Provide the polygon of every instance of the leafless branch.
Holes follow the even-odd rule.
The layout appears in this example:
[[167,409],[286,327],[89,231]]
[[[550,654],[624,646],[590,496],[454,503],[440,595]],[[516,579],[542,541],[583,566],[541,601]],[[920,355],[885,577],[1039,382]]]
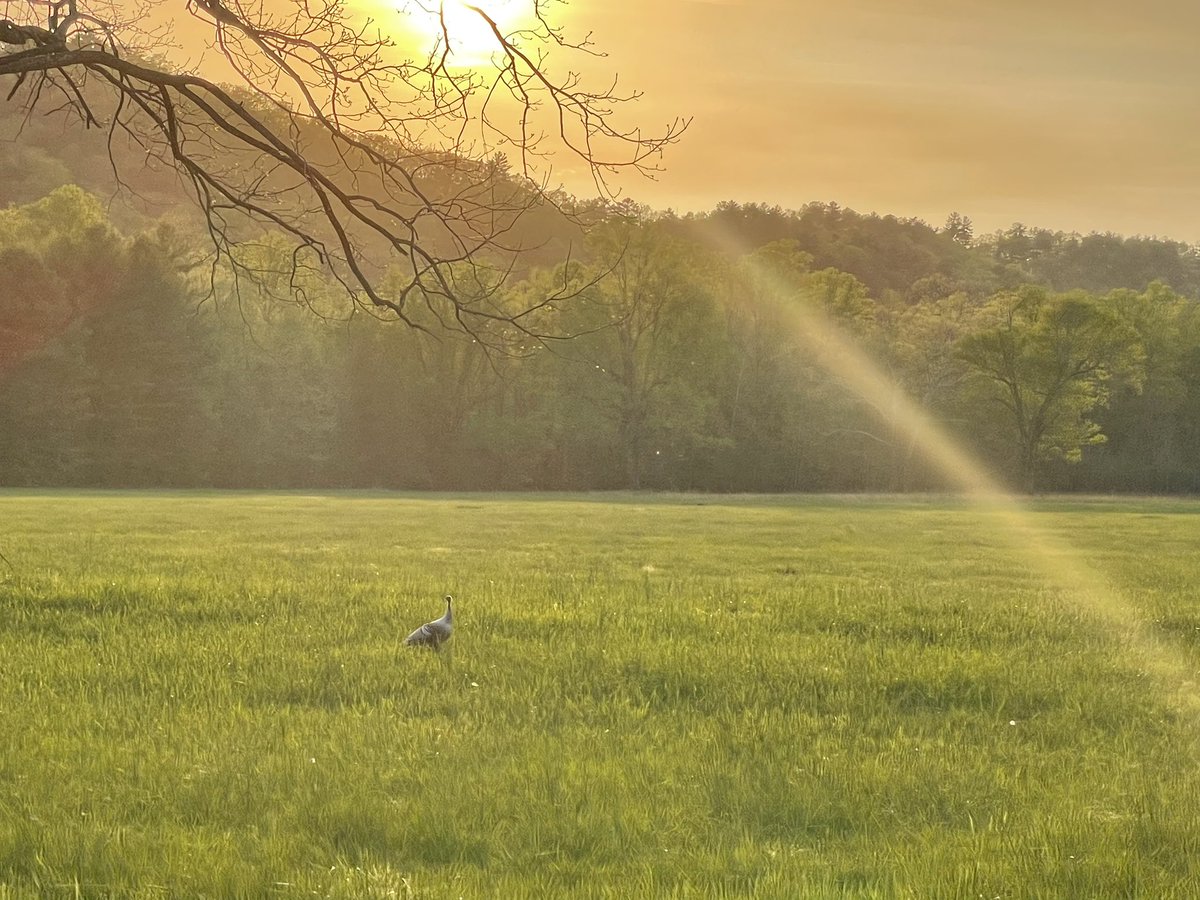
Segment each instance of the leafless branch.
[[[679,119],[655,137],[618,126],[615,109],[639,95],[609,88],[586,89],[579,74],[551,75],[550,53],[596,53],[587,39],[572,43],[548,19],[545,0],[531,0],[531,14],[520,27],[507,31],[480,6],[463,5],[487,25],[495,44],[491,67],[455,65],[450,22],[438,6],[442,37],[417,60],[405,58],[398,41],[374,22],[354,20],[341,0],[176,0],[170,5],[183,21],[207,33],[211,67],[227,79],[180,69],[153,55],[155,41],[146,24],[166,6],[93,0],[0,1],[0,77],[13,79],[8,98],[30,112],[46,109],[49,86],[84,127],[106,127],[116,179],[121,182],[112,146],[118,138],[180,173],[200,209],[213,253],[213,270],[232,270],[234,281],[256,275],[238,248],[272,230],[292,242],[290,284],[298,286],[307,267],[318,266],[356,307],[386,311],[416,328],[454,328],[493,348],[513,337],[548,337],[538,313],[562,297],[542,298],[524,309],[510,309],[497,290],[532,237],[520,227],[525,214],[562,198],[549,188],[549,167],[557,154],[571,154],[589,165],[600,193],[612,197],[608,178],[622,168],[652,175],[662,150],[678,139],[688,122]],[[510,172],[502,155],[512,153],[521,163]]]

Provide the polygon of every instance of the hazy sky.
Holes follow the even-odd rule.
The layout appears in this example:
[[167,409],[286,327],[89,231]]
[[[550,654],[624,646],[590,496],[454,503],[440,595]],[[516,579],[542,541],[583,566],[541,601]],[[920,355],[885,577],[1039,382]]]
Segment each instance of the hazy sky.
[[[625,194],[660,208],[705,209],[726,198],[796,207],[813,200],[834,201],[861,211],[917,216],[939,225],[953,209],[971,217],[981,232],[1018,222],[1068,230],[1110,230],[1200,240],[1200,4],[1193,0],[1008,0],[1004,3],[975,0],[572,0],[550,10],[576,36],[589,30],[608,58],[594,64],[597,72],[620,73],[622,85],[645,90],[644,99],[626,111],[628,123],[660,128],[678,115],[695,117],[682,141],[668,151],[658,182],[624,179]],[[402,0],[349,0],[353,8],[370,9],[383,24],[392,20]],[[587,186],[564,166],[556,173],[574,190]],[[482,5],[529,4],[529,0],[475,0]]]
[[658,206],[704,209],[725,198],[797,206],[811,200],[833,200],[861,211],[915,215],[939,225],[952,209],[972,217],[980,231],[1022,222],[1069,230],[1112,230],[1200,239],[1200,3],[1156,1],[1009,0],[1006,4],[965,0],[575,0],[571,17],[595,30],[595,42],[610,52],[609,63],[647,94],[637,113],[654,125],[676,112],[695,116],[693,127],[665,161],[667,170],[656,184],[629,184],[629,194]]

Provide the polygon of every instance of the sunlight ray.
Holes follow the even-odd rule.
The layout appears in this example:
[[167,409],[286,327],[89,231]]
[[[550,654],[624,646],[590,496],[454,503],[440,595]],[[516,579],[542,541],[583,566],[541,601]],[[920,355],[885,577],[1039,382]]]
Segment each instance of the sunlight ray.
[[[1195,666],[1179,651],[1154,634],[1142,613],[1117,590],[1103,572],[1091,565],[1070,541],[1038,525],[1035,514],[900,386],[812,300],[800,296],[767,266],[748,258],[755,274],[769,289],[760,302],[768,303],[786,324],[787,332],[855,393],[888,412],[928,462],[943,474],[965,497],[994,520],[998,532],[1030,566],[1080,612],[1112,634],[1160,688],[1169,704],[1196,724],[1200,724],[1200,689]],[[718,249],[736,254],[741,251],[732,234],[718,240]]]

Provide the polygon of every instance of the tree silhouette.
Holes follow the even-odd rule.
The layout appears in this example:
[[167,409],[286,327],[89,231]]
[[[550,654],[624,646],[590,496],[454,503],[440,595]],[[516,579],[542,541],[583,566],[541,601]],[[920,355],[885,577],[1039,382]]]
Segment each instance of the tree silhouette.
[[[564,205],[565,195],[550,189],[549,172],[552,161],[565,155],[586,163],[601,194],[611,196],[610,177],[619,170],[654,171],[663,148],[677,140],[688,122],[677,119],[654,137],[618,124],[620,108],[639,94],[589,88],[579,73],[559,66],[559,57],[595,53],[587,40],[571,40],[549,18],[546,0],[532,0],[523,26],[506,30],[483,8],[463,3],[495,39],[490,64],[457,67],[446,12],[438,7],[441,37],[413,59],[379,24],[353,15],[341,0],[176,0],[170,4],[131,0],[6,0],[0,3],[0,78],[10,81],[7,99],[32,112],[65,111],[84,127],[106,129],[116,181],[122,180],[117,144],[137,146],[152,164],[166,164],[180,172],[201,209],[213,250],[212,266],[225,265],[237,279],[259,275],[239,252],[240,243],[270,227],[291,240],[290,273],[300,300],[304,273],[317,268],[340,284],[355,307],[391,313],[417,328],[458,328],[493,346],[516,334],[538,333],[537,312],[557,295],[513,310],[497,288],[529,238],[520,233],[521,218],[544,204]],[[206,38],[209,49],[196,72],[185,71],[158,55],[170,26],[155,25],[167,7]]]

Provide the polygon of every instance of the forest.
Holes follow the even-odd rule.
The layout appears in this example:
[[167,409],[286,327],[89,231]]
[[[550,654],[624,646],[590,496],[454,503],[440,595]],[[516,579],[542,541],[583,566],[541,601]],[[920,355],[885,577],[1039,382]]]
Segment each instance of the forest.
[[[420,328],[346,307],[330,283],[280,284],[284,249],[267,233],[245,244],[243,268],[260,276],[239,282],[196,261],[206,239],[173,174],[149,169],[114,194],[109,153],[84,135],[32,122],[0,145],[0,485],[27,486],[545,490],[636,489],[741,492],[938,490],[949,485],[923,461],[886,398],[864,395],[826,363],[840,345],[796,323],[817,320],[867,354],[879,372],[1017,490],[1174,493],[1200,491],[1200,248],[1161,238],[1057,232],[1019,224],[992,234],[975,234],[969,217],[952,212],[942,225],[814,203],[797,210],[728,201],[703,214],[651,210],[631,202],[581,205],[566,197],[529,218],[529,250],[504,282],[476,285],[512,307],[537,309],[529,337],[499,348],[460,329]],[[497,158],[488,177],[508,179],[506,160]]]

